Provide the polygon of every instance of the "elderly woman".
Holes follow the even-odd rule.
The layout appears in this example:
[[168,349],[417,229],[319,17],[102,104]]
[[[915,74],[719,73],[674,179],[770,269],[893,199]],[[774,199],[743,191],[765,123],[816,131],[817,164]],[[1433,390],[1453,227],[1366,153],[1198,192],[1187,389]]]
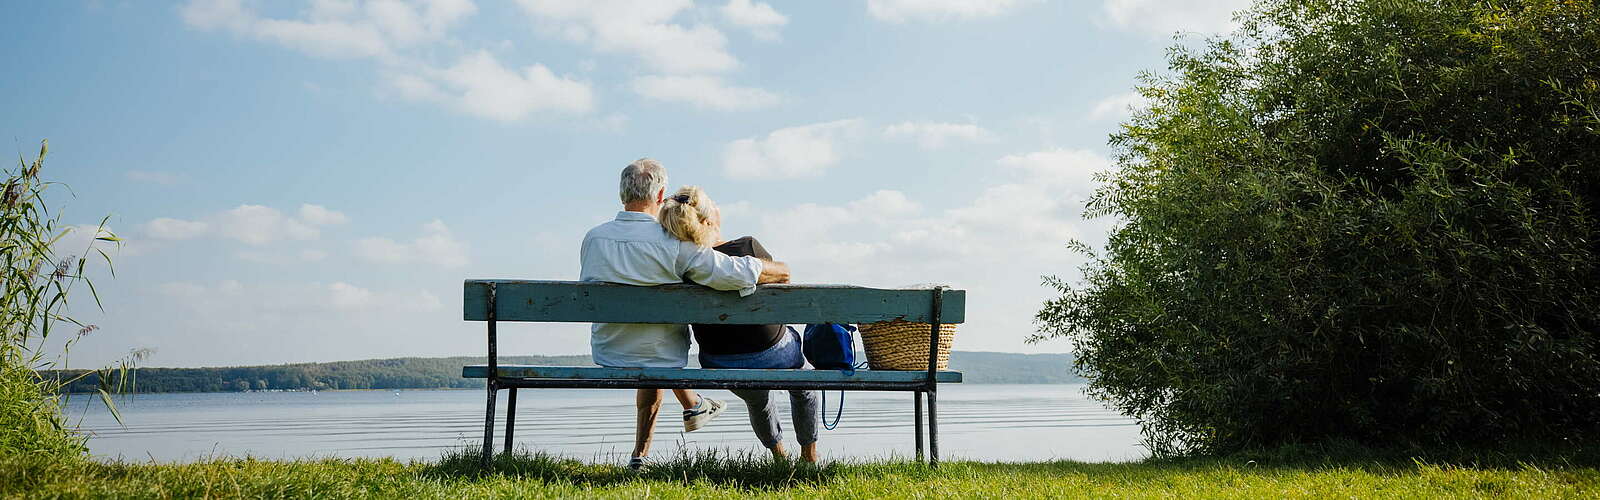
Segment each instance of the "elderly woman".
[[[798,369],[805,365],[799,332],[785,325],[710,325],[694,324],[692,328],[694,339],[700,345],[699,358],[702,367],[716,369],[755,369],[759,368]],[[722,240],[720,232],[720,212],[703,190],[690,185],[681,189],[664,201],[658,220],[672,237],[734,257],[753,256],[770,262],[773,258],[755,239],[748,236],[728,241]],[[775,402],[769,390],[733,390],[747,405],[752,427],[762,444],[778,457],[787,456],[782,443],[782,429]],[[815,391],[790,390],[789,394],[793,423],[801,449],[802,459],[812,463],[817,460],[818,406]]]

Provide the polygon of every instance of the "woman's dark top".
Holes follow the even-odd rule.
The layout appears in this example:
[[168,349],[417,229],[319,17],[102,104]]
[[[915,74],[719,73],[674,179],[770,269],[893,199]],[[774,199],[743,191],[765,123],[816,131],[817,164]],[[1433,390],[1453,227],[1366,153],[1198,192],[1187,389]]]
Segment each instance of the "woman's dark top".
[[[722,324],[718,325],[694,324],[692,329],[695,340],[699,345],[701,353],[722,355],[758,352],[768,349],[777,344],[785,333],[785,325],[742,325]],[[767,260],[774,260],[755,238],[747,236],[726,242],[713,248],[717,251],[730,256],[753,256]]]

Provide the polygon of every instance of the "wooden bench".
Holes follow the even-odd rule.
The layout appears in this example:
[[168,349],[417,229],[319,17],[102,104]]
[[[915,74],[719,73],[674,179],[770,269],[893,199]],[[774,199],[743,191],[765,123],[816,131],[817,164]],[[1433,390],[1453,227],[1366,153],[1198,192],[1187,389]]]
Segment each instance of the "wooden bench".
[[501,280],[466,280],[464,287],[464,320],[487,322],[487,364],[463,367],[463,377],[487,379],[487,399],[482,460],[485,467],[491,462],[497,391],[508,389],[504,450],[512,451],[517,389],[524,388],[767,389],[907,391],[914,393],[916,457],[923,460],[923,400],[927,402],[928,463],[938,466],[937,389],[939,383],[960,383],[961,372],[934,370],[937,335],[930,336],[928,371],[893,371],[857,370],[851,375],[835,370],[639,368],[500,365],[497,361],[497,321],[613,323],[726,324],[865,323],[898,319],[931,323],[930,333],[937,332],[940,324],[964,323],[965,291],[944,288],[882,289],[832,285],[762,285],[750,297],[690,284],[646,287],[590,282]]

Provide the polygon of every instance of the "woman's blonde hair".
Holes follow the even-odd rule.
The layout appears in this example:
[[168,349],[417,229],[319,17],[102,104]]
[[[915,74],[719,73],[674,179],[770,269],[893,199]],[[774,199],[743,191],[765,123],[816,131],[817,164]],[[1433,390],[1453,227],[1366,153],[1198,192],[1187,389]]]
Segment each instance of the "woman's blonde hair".
[[719,215],[717,207],[701,188],[694,186],[685,186],[672,195],[667,197],[661,209],[658,219],[668,233],[680,240],[694,243],[702,247],[711,247],[715,245],[718,234],[718,230],[715,224]]

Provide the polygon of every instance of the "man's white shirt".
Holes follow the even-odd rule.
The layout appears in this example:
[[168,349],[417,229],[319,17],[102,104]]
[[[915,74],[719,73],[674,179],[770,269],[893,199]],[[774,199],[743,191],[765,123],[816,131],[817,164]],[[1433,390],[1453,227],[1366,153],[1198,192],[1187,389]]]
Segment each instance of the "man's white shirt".
[[[742,295],[752,294],[764,265],[755,257],[732,257],[673,237],[650,215],[641,212],[621,211],[615,218],[592,229],[585,235],[580,253],[580,280],[644,286],[678,283],[688,280],[719,290],[739,290]],[[593,323],[591,341],[593,360],[597,365],[615,367],[686,367],[690,335],[686,325],[658,324]]]

